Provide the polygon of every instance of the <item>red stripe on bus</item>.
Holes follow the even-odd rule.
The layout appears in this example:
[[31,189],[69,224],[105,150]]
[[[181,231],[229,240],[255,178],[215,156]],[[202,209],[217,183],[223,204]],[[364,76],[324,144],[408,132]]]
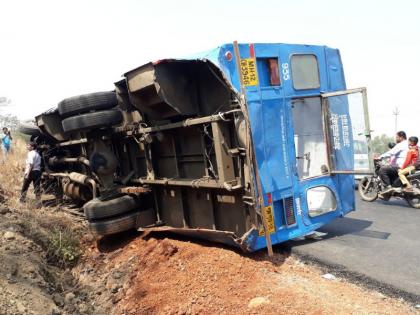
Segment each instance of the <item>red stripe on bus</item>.
[[254,44],[249,44],[250,57],[253,58],[255,58],[255,55]]

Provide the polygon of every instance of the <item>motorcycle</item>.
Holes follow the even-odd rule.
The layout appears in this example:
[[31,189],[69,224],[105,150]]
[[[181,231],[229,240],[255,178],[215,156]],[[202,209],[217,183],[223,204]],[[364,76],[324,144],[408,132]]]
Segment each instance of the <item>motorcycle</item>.
[[363,178],[358,185],[358,191],[361,197],[364,201],[373,202],[379,197],[381,199],[387,201],[392,197],[404,199],[412,208],[420,209],[420,169],[407,176],[407,178],[413,186],[413,192],[406,191],[398,177],[392,184],[392,190],[385,194],[386,187],[379,176],[379,169],[383,166],[389,164],[385,161],[381,160],[374,160],[374,174]]

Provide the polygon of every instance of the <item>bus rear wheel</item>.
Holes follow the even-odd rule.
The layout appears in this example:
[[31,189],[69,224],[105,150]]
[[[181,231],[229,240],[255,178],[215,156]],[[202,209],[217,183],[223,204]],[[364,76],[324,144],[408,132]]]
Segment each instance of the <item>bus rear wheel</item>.
[[73,132],[93,130],[93,129],[108,128],[120,124],[123,120],[123,116],[121,111],[115,110],[107,110],[103,111],[98,111],[71,117],[63,119],[62,124],[64,132]]
[[109,198],[105,198],[101,197],[93,199],[86,203],[83,207],[85,216],[89,221],[111,217],[125,213],[140,207],[140,201],[138,197],[134,196],[126,195]]
[[114,217],[91,221],[89,223],[89,228],[94,234],[104,236],[118,233],[131,230],[136,229],[140,226],[140,216],[141,210],[133,210],[133,211]]
[[118,105],[116,94],[115,92],[110,91],[108,92],[99,92],[81,95],[68,98],[63,100],[58,104],[58,108],[59,114],[63,117],[68,117],[76,115],[85,113],[96,110],[105,110],[110,109]]

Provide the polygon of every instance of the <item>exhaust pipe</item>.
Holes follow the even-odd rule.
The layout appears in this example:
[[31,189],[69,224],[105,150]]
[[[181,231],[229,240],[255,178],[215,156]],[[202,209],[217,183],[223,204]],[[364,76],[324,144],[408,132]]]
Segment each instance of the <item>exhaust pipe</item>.
[[52,176],[69,178],[71,182],[72,181],[79,184],[84,185],[90,185],[92,188],[92,197],[95,198],[97,197],[97,183],[91,178],[86,175],[80,173],[74,172],[70,172],[72,173],[47,173],[47,175]]

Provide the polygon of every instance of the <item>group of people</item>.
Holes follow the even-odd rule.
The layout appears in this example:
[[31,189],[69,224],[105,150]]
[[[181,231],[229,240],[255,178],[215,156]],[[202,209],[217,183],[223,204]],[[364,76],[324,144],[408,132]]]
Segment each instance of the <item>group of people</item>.
[[408,180],[406,176],[417,169],[420,169],[419,151],[418,144],[418,137],[413,136],[407,139],[407,134],[403,131],[396,132],[396,145],[379,157],[379,159],[390,158],[390,164],[381,167],[379,171],[379,175],[382,181],[386,185],[385,189],[382,193],[383,195],[392,191],[393,189],[392,185],[399,177],[406,192],[414,192],[414,189]]

